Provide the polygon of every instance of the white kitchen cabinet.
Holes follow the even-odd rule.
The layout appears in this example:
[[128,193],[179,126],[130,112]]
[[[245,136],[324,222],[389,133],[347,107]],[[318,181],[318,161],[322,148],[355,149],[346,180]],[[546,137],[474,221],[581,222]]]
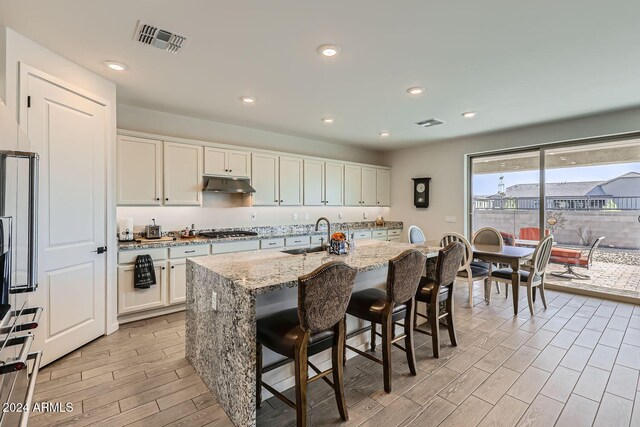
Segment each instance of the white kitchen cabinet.
[[325,165],[323,161],[304,159],[304,205],[309,206],[325,206]]
[[206,147],[204,151],[204,175],[227,176],[245,178],[249,178],[251,169],[251,153],[242,151],[230,150],[222,149],[218,148]]
[[361,176],[362,182],[361,186],[362,190],[361,189],[362,194],[361,198],[363,206],[377,206],[376,181],[377,178],[376,173],[376,169],[367,167],[362,167],[362,172]]
[[385,169],[376,169],[376,183],[377,205],[380,206],[390,206],[390,174],[389,170]]
[[169,305],[182,303],[186,302],[186,258],[181,259],[168,260],[169,270],[168,303]]
[[343,187],[344,165],[340,163],[326,162],[325,165],[324,181],[325,193],[325,205],[330,206],[339,206],[343,205]]
[[254,206],[277,206],[279,203],[279,190],[278,179],[279,175],[278,168],[278,156],[269,154],[259,153],[254,153],[252,157],[251,174],[252,177],[251,182],[253,187],[256,191],[252,195]]
[[299,206],[303,204],[303,159],[300,158],[280,156],[279,163],[279,201],[281,206]]
[[167,289],[166,262],[162,261],[154,264],[156,279],[156,284],[147,289],[138,289],[134,287],[134,264],[118,266],[118,313],[119,315],[163,307],[167,304]]
[[202,147],[200,146],[168,142],[164,142],[164,205],[202,205]]
[[126,136],[119,136],[117,143],[117,205],[162,205],[163,165],[163,145],[162,141]]
[[362,188],[361,184],[362,180],[361,175],[362,171],[361,167],[348,164],[344,166],[344,204],[347,206],[362,206],[361,189]]

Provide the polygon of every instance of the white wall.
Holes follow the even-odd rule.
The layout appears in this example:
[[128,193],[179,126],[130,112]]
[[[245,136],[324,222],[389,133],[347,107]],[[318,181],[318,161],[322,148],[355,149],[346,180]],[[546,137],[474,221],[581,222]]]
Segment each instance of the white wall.
[[239,126],[141,108],[122,104],[118,104],[118,128],[162,135],[256,148],[287,152],[291,153],[373,164],[379,164],[379,152],[362,148],[348,146],[309,139]]
[[[389,216],[395,220],[404,221],[406,227],[412,224],[420,226],[425,232],[428,240],[435,240],[448,231],[465,233],[465,196],[466,186],[465,155],[496,150],[557,142],[576,139],[640,131],[640,108],[605,114],[483,135],[449,140],[422,146],[387,152],[382,154],[382,162],[392,167],[391,185],[392,203]],[[413,206],[413,185],[411,177],[431,177],[430,194],[430,207],[426,209],[418,209]],[[455,216],[457,222],[448,224],[445,220],[445,216]],[[475,120],[482,120],[480,116]]]

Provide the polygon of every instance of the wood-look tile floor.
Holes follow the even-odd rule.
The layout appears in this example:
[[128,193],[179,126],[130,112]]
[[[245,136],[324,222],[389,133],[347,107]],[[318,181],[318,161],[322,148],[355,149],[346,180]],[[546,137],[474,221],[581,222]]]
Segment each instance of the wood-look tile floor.
[[[538,299],[534,318],[529,315],[525,297],[520,300],[518,317],[513,315],[512,299],[494,293],[490,306],[483,301],[477,284],[475,306],[468,308],[466,286],[461,284],[456,287],[456,312],[459,347],[450,347],[447,334],[443,329],[441,358],[432,358],[430,337],[417,334],[418,376],[410,376],[404,355],[394,349],[393,393],[387,395],[382,389],[382,367],[360,356],[349,360],[345,372],[345,387],[350,421],[341,423],[331,389],[319,380],[308,387],[310,425],[385,426],[572,426],[640,426],[640,306],[557,292],[547,291],[549,308],[544,311]],[[74,411],[70,413],[33,413],[30,426],[52,425],[225,426],[231,423],[184,357],[184,313],[179,313],[125,325],[116,333],[99,339],[43,369],[40,374],[36,394],[36,401],[74,402]],[[295,412],[273,397],[266,401],[258,412],[258,426],[295,426]],[[293,399],[293,389],[284,393]]]

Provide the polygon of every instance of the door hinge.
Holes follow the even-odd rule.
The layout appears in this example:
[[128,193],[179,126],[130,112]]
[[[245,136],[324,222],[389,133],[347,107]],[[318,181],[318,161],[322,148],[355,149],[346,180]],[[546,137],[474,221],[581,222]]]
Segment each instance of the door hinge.
[[27,96],[27,108],[31,108],[31,96]]
[[106,246],[101,246],[103,247],[99,247],[94,251],[91,252],[96,252],[98,254],[102,254],[108,251]]

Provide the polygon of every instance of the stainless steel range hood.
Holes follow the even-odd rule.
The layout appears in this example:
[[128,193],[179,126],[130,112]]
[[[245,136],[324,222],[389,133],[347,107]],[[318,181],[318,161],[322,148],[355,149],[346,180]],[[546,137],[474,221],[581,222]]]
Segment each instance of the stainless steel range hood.
[[249,179],[231,178],[205,177],[205,183],[203,191],[208,192],[239,194],[254,193],[255,189],[249,184]]

